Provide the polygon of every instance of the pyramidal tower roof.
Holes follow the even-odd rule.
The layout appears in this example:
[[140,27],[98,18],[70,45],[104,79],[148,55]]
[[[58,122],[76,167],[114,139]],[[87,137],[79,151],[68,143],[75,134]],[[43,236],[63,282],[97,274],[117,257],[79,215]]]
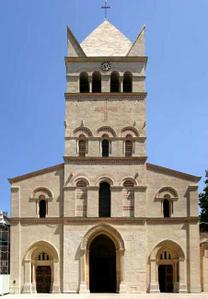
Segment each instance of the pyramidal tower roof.
[[130,50],[132,46],[132,42],[122,33],[114,26],[108,21],[106,20],[98,26],[94,31],[87,36],[81,44],[81,47],[86,55],[87,56],[126,56],[127,54]]

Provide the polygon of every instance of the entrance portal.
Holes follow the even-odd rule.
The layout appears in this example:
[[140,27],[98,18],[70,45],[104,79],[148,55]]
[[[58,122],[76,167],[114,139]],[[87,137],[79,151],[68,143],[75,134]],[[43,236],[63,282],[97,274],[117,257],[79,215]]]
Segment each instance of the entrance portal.
[[36,287],[37,293],[48,293],[50,292],[51,282],[51,270],[50,266],[37,266],[36,271]]
[[107,293],[116,293],[116,253],[115,246],[113,242],[110,238],[105,235],[98,235],[92,242],[90,246],[90,292]]
[[160,264],[158,273],[159,275],[159,284],[160,292],[172,293],[173,291],[173,266],[171,265],[161,265]]

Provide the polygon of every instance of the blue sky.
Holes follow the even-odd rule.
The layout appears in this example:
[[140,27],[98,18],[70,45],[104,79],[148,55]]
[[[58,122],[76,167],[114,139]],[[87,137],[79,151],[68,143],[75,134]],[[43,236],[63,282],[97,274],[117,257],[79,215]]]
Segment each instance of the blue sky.
[[[1,39],[0,54],[0,86],[1,90],[0,111],[0,138],[1,142],[0,163],[0,209],[10,211],[10,191],[7,178],[16,176],[56,164],[62,163],[64,143],[64,106],[65,76],[64,57],[66,53],[66,26],[69,25],[80,42],[81,40],[103,21],[104,13],[100,8],[104,1],[98,0],[0,0],[0,35]],[[144,23],[147,27],[146,34],[146,52],[149,57],[147,72],[146,88],[148,93],[147,104],[147,153],[149,162],[157,164],[204,177],[204,171],[208,166],[207,158],[208,138],[207,120],[208,110],[208,97],[207,93],[208,79],[208,40],[207,36],[208,24],[208,0],[108,0],[112,8],[109,14],[109,20],[133,41]],[[204,187],[202,178],[200,188]]]

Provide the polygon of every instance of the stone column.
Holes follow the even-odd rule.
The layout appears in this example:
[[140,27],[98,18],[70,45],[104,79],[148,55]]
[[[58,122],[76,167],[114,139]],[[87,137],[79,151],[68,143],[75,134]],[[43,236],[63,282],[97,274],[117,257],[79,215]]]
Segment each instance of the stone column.
[[53,266],[54,275],[54,279],[53,284],[51,290],[52,288],[52,293],[60,293],[60,274],[59,276],[60,272],[59,265],[58,261],[54,261]]
[[182,293],[187,293],[187,289],[186,274],[186,263],[184,259],[181,259],[179,262],[179,292]]
[[158,267],[156,263],[156,260],[151,260],[150,263],[150,293],[157,293],[161,291],[159,291],[158,276],[158,272],[157,267]]
[[120,258],[120,268],[119,275],[120,273],[120,278],[119,293],[126,293],[125,275],[124,257],[124,251],[121,251],[116,253],[117,254],[119,254]]
[[25,261],[24,265],[24,269],[25,273],[24,280],[23,293],[32,293],[31,275],[31,262],[32,261],[28,260],[26,261]]
[[87,253],[83,252],[80,258],[80,286],[79,293],[87,293],[90,291],[87,289],[86,276],[86,254]]
[[204,251],[204,254],[202,258],[202,263],[203,263],[202,267],[203,271],[202,276],[203,286],[203,290],[204,292],[208,292],[208,279],[207,281],[208,273],[208,252],[206,251],[208,251],[206,248]]
[[36,268],[35,264],[32,264],[32,293],[37,293],[36,286]]
[[120,92],[123,92],[123,77],[120,77]]
[[89,77],[89,92],[92,93],[92,77]]

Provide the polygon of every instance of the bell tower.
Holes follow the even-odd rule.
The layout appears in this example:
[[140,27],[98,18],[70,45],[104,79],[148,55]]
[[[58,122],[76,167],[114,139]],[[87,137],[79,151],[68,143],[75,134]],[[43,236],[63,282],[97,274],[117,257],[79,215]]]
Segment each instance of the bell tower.
[[[145,28],[143,28],[133,43],[108,21],[106,19],[80,44],[69,28],[67,29],[68,49],[68,54],[65,58],[67,85],[65,96],[66,107],[65,120],[65,191],[64,210],[66,216],[80,216],[95,217],[99,216],[99,207],[98,199],[94,198],[94,203],[88,201],[88,206],[76,207],[76,200],[72,194],[72,187],[76,188],[76,179],[80,177],[85,178],[85,183],[92,186],[88,187],[92,194],[99,185],[99,177],[113,177],[111,186],[112,190],[122,184],[121,177],[139,178],[141,184],[146,176],[142,175],[146,159],[146,107],[145,74],[147,59],[144,53],[144,40]],[[111,216],[122,216],[128,214],[124,210],[123,215],[117,214],[116,209],[111,206]]]

